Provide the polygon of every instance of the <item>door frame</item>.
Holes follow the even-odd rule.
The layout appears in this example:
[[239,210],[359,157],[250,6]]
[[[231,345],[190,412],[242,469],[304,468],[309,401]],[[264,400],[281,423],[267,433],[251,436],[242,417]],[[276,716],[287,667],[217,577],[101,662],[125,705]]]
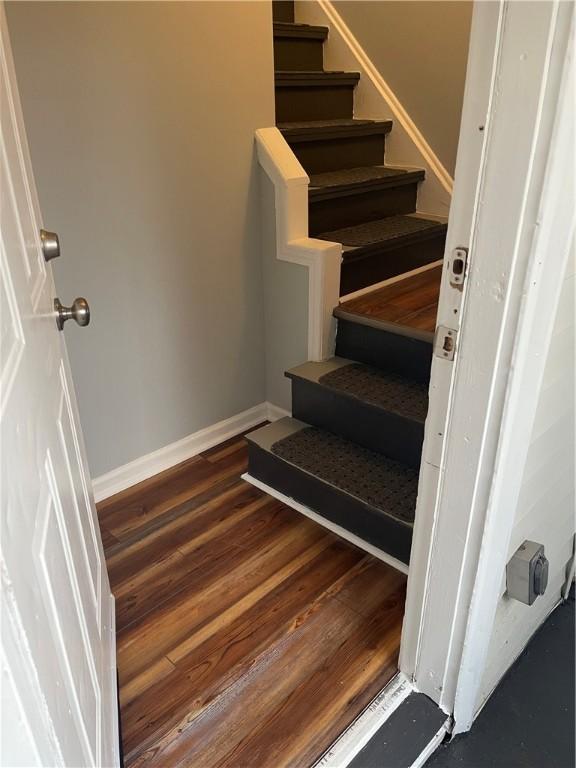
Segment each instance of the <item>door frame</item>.
[[[445,338],[441,328],[451,329],[457,345],[453,361],[434,355],[430,382],[430,409],[426,427],[399,669],[455,720],[455,733],[469,729],[477,712],[478,696],[503,578],[521,478],[561,285],[558,275],[566,263],[574,230],[574,189],[567,190],[565,165],[573,140],[573,68],[571,4],[555,0],[545,4],[499,2],[475,2],[453,199],[449,223],[437,323],[437,340]],[[450,285],[454,248],[468,248],[466,278],[462,286]]]

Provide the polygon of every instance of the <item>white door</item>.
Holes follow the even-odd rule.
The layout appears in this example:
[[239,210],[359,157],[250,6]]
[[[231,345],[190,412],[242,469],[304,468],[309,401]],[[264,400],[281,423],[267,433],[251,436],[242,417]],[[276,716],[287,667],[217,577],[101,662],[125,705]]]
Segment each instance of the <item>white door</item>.
[[[111,766],[119,764],[113,596],[110,591],[91,488],[89,484],[82,437],[62,332],[58,332],[54,308],[55,291],[51,268],[44,259],[39,240],[40,214],[30,165],[7,30],[4,8],[0,3],[1,51],[0,236],[0,343],[1,535],[0,544],[2,628],[2,708],[0,760],[1,766]],[[65,332],[76,333],[83,331],[69,322]]]

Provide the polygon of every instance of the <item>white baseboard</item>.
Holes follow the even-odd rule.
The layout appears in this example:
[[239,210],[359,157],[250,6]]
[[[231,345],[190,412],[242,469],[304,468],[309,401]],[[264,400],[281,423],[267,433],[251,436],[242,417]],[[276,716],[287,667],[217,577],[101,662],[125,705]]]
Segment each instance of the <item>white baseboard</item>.
[[210,426],[130,462],[92,480],[95,501],[99,502],[136,484],[221,443],[264,421],[274,421],[290,414],[282,409],[268,402],[264,402],[227,419]]
[[291,412],[273,404],[268,402],[266,403],[267,411],[267,420],[271,422],[278,420],[282,418],[291,416]]

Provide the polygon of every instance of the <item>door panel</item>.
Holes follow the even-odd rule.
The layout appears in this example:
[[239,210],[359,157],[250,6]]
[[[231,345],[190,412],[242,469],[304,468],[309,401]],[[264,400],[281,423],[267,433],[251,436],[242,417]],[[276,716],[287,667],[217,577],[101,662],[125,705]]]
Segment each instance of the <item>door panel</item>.
[[[23,127],[3,8],[0,4],[1,50],[0,226],[1,427],[0,476],[1,485],[2,669],[3,712],[0,765],[114,766],[119,764],[115,673],[114,606],[107,576],[63,335],[57,329],[53,304],[56,295],[50,266],[44,263],[39,236],[40,216]],[[66,332],[82,332],[78,327]]]

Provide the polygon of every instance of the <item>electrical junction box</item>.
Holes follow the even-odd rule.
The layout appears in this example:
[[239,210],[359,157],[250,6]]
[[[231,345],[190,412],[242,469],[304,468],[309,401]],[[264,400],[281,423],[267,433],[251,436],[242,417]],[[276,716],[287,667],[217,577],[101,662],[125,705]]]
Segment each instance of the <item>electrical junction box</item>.
[[548,561],[544,553],[544,545],[526,540],[518,549],[507,564],[506,571],[506,584],[508,596],[531,606],[538,596],[544,594],[547,586],[548,578]]

